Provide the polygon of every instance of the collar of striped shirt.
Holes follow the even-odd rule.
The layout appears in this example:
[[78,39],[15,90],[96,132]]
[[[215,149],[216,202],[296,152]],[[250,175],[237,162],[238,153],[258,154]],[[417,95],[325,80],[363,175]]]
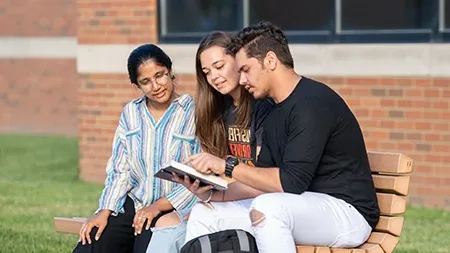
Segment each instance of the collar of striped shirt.
[[[180,96],[173,100],[173,102],[177,102],[184,110],[186,110],[188,105],[189,105],[189,101],[193,98],[191,96],[187,94],[184,94]],[[139,98],[134,100],[133,102],[136,104],[138,104],[146,100],[146,96],[145,95]]]

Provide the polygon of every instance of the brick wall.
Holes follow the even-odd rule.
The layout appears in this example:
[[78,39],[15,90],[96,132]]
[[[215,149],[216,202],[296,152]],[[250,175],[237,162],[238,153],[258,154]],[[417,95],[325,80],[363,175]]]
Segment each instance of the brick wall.
[[[363,130],[368,150],[375,151],[389,151],[405,153],[415,159],[414,175],[412,180],[410,193],[412,203],[422,205],[436,207],[450,207],[450,138],[450,79],[378,78],[374,79],[313,77],[325,82],[342,95],[357,117]],[[80,128],[81,177],[87,181],[103,182],[105,164],[111,152],[110,145],[120,112],[124,103],[141,94],[129,84],[126,75],[91,75],[83,77],[81,92],[81,107],[79,120]],[[186,92],[193,95],[195,86],[193,75],[180,75],[178,80],[179,92]]]
[[[311,76],[327,83],[342,95],[357,116],[361,124],[369,150],[378,151],[392,151],[405,153],[415,159],[415,170],[410,192],[412,203],[426,206],[450,208],[450,159],[448,155],[450,148],[450,116],[449,112],[450,90],[450,79],[398,78],[387,77],[367,78],[352,77],[342,78],[330,78],[322,76]],[[123,73],[104,73],[81,73],[79,93],[79,103],[78,118],[80,149],[80,177],[84,180],[102,183],[105,175],[105,164],[110,154],[113,135],[123,105],[141,93],[129,84],[127,75]],[[155,43],[157,39],[156,24],[157,20],[155,0],[147,1],[93,1],[79,0],[77,4],[78,15],[77,26],[78,42],[81,46],[98,45]],[[177,74],[177,90],[181,93],[187,92],[193,95],[195,90],[195,80],[192,74]]]
[[[77,78],[75,57],[47,57],[44,52],[42,57],[29,56],[29,49],[21,43],[16,49],[20,54],[13,57],[0,57],[0,131],[4,132],[51,133],[70,135],[77,135]],[[73,1],[50,0],[34,1],[17,0],[13,1],[0,1],[0,41],[7,37],[13,41],[30,38],[48,38],[49,42],[55,38],[76,36],[76,9]],[[48,46],[56,48],[60,45],[56,44]],[[0,48],[0,53],[6,48]]]

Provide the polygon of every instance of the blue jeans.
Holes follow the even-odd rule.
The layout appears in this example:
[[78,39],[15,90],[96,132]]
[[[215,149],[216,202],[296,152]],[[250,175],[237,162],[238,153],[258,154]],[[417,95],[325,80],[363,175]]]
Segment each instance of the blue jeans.
[[184,210],[176,212],[179,215],[181,222],[180,224],[174,226],[164,227],[157,227],[151,228],[152,232],[152,237],[148,246],[146,253],[179,253],[181,249],[185,242],[186,232],[186,227],[187,223],[184,219],[185,215],[187,214],[188,210]]

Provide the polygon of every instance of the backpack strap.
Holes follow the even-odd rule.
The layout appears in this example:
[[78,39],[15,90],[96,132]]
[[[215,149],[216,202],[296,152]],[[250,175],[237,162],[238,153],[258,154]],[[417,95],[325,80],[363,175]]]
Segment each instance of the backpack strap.
[[236,230],[237,237],[239,242],[240,250],[244,252],[250,252],[249,238],[248,237],[247,233],[241,230]]
[[202,253],[212,253],[211,244],[210,240],[208,235],[206,235],[199,238],[198,239],[200,244],[201,250]]

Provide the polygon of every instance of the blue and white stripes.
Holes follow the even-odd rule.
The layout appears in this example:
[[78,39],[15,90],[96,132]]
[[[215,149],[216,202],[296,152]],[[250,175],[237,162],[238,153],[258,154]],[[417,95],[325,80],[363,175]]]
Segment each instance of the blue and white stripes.
[[99,208],[97,212],[103,209],[110,209],[116,214],[123,211],[123,205],[127,194],[134,200],[136,210],[149,205],[164,196],[169,200],[175,209],[179,210],[192,207],[198,199],[182,185],[165,180],[158,179],[153,176],[164,164],[173,160],[181,162],[189,156],[201,151],[200,144],[195,135],[194,101],[192,97],[186,94],[174,100],[164,115],[157,123],[149,112],[144,97],[129,102],[123,109],[118,126],[116,130],[112,147],[112,154],[106,166],[107,177],[105,181],[105,187],[99,199]]

